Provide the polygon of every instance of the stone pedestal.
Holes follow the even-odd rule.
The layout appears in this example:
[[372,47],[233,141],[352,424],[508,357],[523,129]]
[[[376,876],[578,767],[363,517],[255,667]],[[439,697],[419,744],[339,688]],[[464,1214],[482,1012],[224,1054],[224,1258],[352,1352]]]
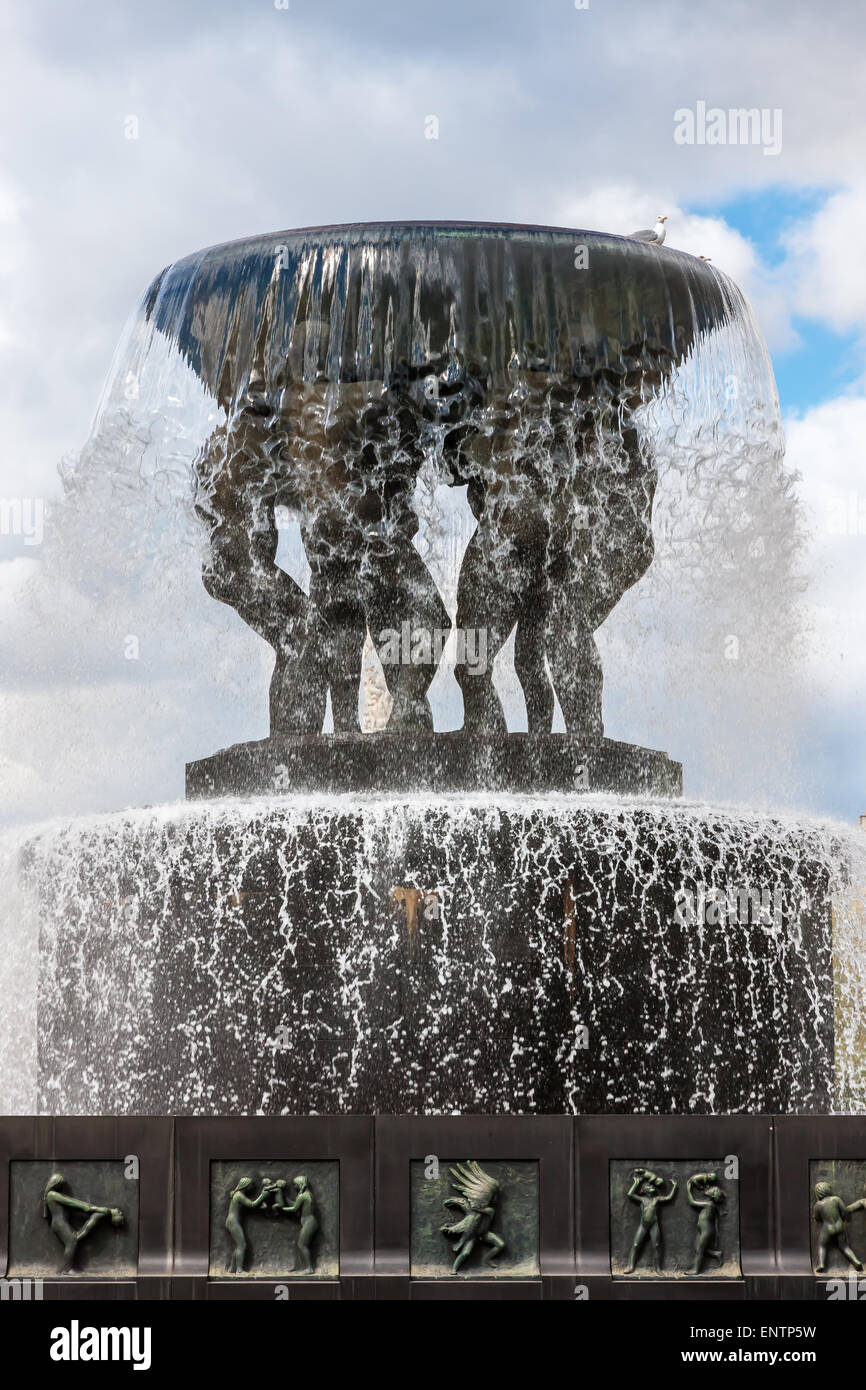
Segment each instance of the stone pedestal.
[[447,733],[427,735],[385,733],[287,736],[240,744],[186,765],[187,798],[296,792],[361,792],[372,795],[402,793],[409,784],[416,792],[455,792],[526,793],[601,791],[628,795],[681,796],[683,768],[664,753],[602,738],[592,739],[566,734],[506,735]]

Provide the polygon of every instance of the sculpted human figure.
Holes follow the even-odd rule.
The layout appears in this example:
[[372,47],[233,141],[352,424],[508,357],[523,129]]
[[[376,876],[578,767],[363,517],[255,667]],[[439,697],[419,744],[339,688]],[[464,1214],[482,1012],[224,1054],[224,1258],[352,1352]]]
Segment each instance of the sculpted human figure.
[[303,1264],[304,1272],[313,1273],[314,1267],[311,1250],[311,1243],[319,1228],[319,1223],[313,1194],[306,1176],[300,1175],[293,1182],[297,1194],[293,1203],[284,1205],[282,1209],[285,1215],[296,1217],[300,1223],[300,1229],[297,1239],[297,1249]]
[[[323,696],[329,692],[336,732],[356,731],[360,656],[368,633],[379,650],[384,630],[438,631],[451,625],[414,543],[419,526],[412,504],[429,483],[463,486],[477,523],[459,574],[457,634],[484,631],[491,660],[512,632],[530,733],[549,733],[557,696],[569,733],[600,739],[602,669],[594,635],[624,594],[645,573],[653,558],[652,509],[658,469],[645,408],[708,332],[738,314],[715,271],[667,252],[594,240],[593,260],[575,277],[571,236],[506,228],[453,229],[422,225],[391,231],[383,227],[306,229],[212,249],[167,269],[148,290],[145,313],[186,358],[225,414],[199,461],[200,513],[210,525],[211,553],[204,564],[207,591],[232,606],[275,648],[271,733],[320,732]],[[433,729],[426,694],[435,671],[427,661],[400,662],[385,674],[393,701],[391,729]],[[463,661],[454,672],[463,690],[467,732],[506,732],[491,667]],[[308,596],[275,566],[274,508],[286,508],[299,524],[311,573]]]
[[247,1248],[244,1220],[246,1212],[260,1208],[272,1189],[268,1184],[264,1184],[258,1196],[253,1199],[246,1194],[253,1185],[253,1180],[248,1177],[242,1177],[231,1194],[226,1221],[226,1229],[233,1244],[234,1248],[227,1262],[227,1272],[239,1274],[244,1272]]
[[[278,1215],[286,1206],[285,1198],[286,1178],[277,1180],[266,1180],[263,1184],[263,1191],[265,1195],[265,1201],[263,1205],[263,1211]],[[269,1196],[271,1200],[268,1202]]]
[[443,1205],[456,1208],[464,1213],[462,1220],[439,1228],[445,1236],[456,1238],[453,1250],[455,1257],[451,1271],[456,1274],[468,1258],[479,1240],[488,1247],[484,1255],[484,1262],[489,1264],[496,1260],[505,1248],[505,1241],[491,1229],[495,1214],[495,1205],[500,1192],[500,1183],[484,1171],[476,1161],[469,1161],[450,1170],[456,1180],[452,1185],[460,1195],[446,1198]]
[[725,1194],[718,1185],[716,1172],[693,1175],[687,1181],[687,1198],[691,1207],[698,1211],[695,1245],[695,1257],[691,1273],[700,1274],[704,1258],[711,1256],[721,1262],[723,1255],[718,1245],[718,1223],[721,1204],[725,1199]]
[[[486,428],[469,435],[450,462],[453,481],[467,483],[467,499],[478,524],[466,550],[459,578],[457,625],[461,631],[484,625],[491,658],[515,626],[514,665],[526,702],[528,732],[550,733],[556,692],[568,732],[594,738],[602,735],[602,669],[594,635],[621,597],[646,572],[654,553],[651,519],[657,472],[631,419],[655,377],[650,366],[636,357],[625,377],[612,384],[600,369],[575,384],[552,386],[545,373],[521,372],[519,399],[494,402],[485,411]],[[454,672],[464,698],[464,729],[505,733],[505,717],[493,684],[492,660],[483,676],[458,665]]]
[[[60,1190],[65,1184],[65,1179],[59,1172],[49,1176],[43,1195],[43,1214],[50,1222],[52,1232],[62,1244],[64,1258],[61,1273],[72,1272],[78,1248],[92,1230],[103,1217],[110,1216],[113,1226],[121,1226],[125,1220],[121,1209],[98,1206],[76,1198]],[[67,1214],[73,1211],[87,1212],[87,1220],[76,1230],[72,1225]]]
[[[234,607],[243,620],[275,649],[275,663],[270,689],[270,733],[321,733],[328,690],[335,732],[357,731],[362,655],[368,629],[375,645],[380,632],[409,628],[431,633],[451,625],[435,583],[412,543],[420,522],[411,502],[424,454],[420,439],[425,415],[402,380],[378,395],[357,384],[343,384],[337,400],[325,399],[320,383],[269,378],[266,349],[273,308],[274,280],[263,311],[248,383],[236,399],[232,382],[218,382],[217,394],[228,418],[210,437],[196,461],[196,511],[209,532],[202,580],[211,596]],[[386,667],[385,676],[393,702],[389,728],[433,728],[426,692],[436,672],[433,665],[403,660]],[[310,571],[309,595],[277,565],[280,515],[297,517]],[[233,353],[228,351],[226,372],[231,376]]]
[[863,1270],[862,1262],[848,1244],[846,1236],[846,1223],[849,1210],[842,1199],[834,1193],[831,1185],[826,1182],[818,1182],[814,1189],[816,1200],[813,1207],[813,1218],[819,1226],[818,1246],[819,1254],[816,1272],[821,1273],[825,1272],[828,1254],[832,1244],[836,1246],[845,1259],[858,1271]]
[[671,1188],[669,1194],[664,1195],[665,1180],[648,1169],[634,1169],[634,1178],[626,1196],[640,1205],[641,1211],[638,1227],[632,1246],[626,1273],[632,1273],[647,1239],[651,1242],[654,1270],[660,1271],[662,1263],[662,1242],[659,1206],[673,1200],[677,1190],[677,1181],[671,1178]]

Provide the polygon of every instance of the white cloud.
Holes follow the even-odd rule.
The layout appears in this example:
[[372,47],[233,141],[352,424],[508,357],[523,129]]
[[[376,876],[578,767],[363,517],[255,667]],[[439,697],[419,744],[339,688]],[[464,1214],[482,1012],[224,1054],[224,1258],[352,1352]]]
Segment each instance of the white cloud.
[[797,224],[786,237],[791,263],[793,296],[797,311],[805,316],[824,321],[838,331],[866,329],[866,258],[863,253],[866,242],[866,182],[842,189],[830,197],[815,214]]
[[866,570],[866,472],[863,465],[863,442],[866,437],[866,400],[857,396],[829,401],[801,416],[786,422],[787,462],[802,475],[799,490],[811,529],[810,560],[811,570],[807,609],[813,634],[811,661],[813,679],[825,690],[825,698],[842,703],[856,697],[866,704],[866,605],[863,600],[863,583]]

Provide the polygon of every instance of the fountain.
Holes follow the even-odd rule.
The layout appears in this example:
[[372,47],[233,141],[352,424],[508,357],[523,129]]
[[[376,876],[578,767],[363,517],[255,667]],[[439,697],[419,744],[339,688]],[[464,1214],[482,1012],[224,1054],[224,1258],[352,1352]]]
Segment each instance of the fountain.
[[[773,378],[748,306],[732,282],[702,260],[613,236],[579,231],[469,224],[388,224],[311,229],[221,245],[168,267],[147,291],[108,392],[108,407],[159,353],[181,359],[213,406],[187,471],[188,509],[200,531],[203,587],[273,648],[268,735],[189,762],[186,804],[103,816],[32,836],[24,860],[40,911],[38,1109],[68,1114],[567,1113],[827,1111],[865,1101],[855,1008],[863,986],[853,949],[850,852],[837,835],[803,818],[683,803],[681,765],[662,752],[604,738],[598,629],[652,565],[656,490],[684,448],[698,468],[721,456],[738,489],[774,485],[781,455]],[[462,729],[435,727],[431,685],[448,641],[463,705]],[[526,727],[508,727],[492,661],[510,636]],[[301,539],[305,578],[275,562],[288,527]],[[469,522],[458,537],[435,498],[462,493]],[[724,403],[710,381],[722,362]],[[678,403],[688,397],[690,444]],[[88,486],[83,464],[70,490]]]

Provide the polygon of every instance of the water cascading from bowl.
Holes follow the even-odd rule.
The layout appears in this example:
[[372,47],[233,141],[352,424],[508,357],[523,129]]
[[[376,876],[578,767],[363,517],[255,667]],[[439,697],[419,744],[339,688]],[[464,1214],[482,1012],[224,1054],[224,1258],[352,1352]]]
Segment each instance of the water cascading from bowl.
[[[746,650],[761,643],[764,661],[754,685],[767,704],[796,642],[798,512],[784,467],[773,372],[747,303],[727,278],[701,261],[599,234],[545,229],[399,225],[290,232],[202,252],[158,276],[130,327],[89,443],[68,476],[68,499],[56,541],[57,568],[74,583],[93,584],[87,521],[101,503],[102,595],[147,593],[162,630],[189,637],[179,663],[200,661],[206,624],[223,622],[215,693],[229,685],[239,617],[274,649],[269,736],[192,763],[186,784],[194,795],[254,793],[256,799],[117,817],[33,838],[25,869],[41,922],[39,1105],[56,1110],[538,1109],[819,1109],[863,1104],[859,1057],[848,1005],[862,993],[850,904],[858,857],[843,834],[703,807],[636,801],[633,794],[677,792],[677,764],[602,737],[597,627],[629,608],[619,651],[652,626],[662,671],[694,662],[701,630],[733,613]],[[456,669],[466,720],[458,735],[433,662],[377,664],[384,632],[398,632],[419,629],[486,629],[491,663],[480,676]],[[679,893],[781,903],[772,933],[760,919],[679,920]],[[373,737],[358,731],[358,697],[365,651],[369,692],[392,722]],[[776,759],[791,731],[773,729],[767,757]],[[64,984],[70,958],[85,965],[76,989]],[[512,652],[510,681],[494,660],[497,646]],[[830,919],[836,905],[836,994]],[[321,736],[327,707],[339,736]],[[71,1078],[69,1056],[88,1058]]]

